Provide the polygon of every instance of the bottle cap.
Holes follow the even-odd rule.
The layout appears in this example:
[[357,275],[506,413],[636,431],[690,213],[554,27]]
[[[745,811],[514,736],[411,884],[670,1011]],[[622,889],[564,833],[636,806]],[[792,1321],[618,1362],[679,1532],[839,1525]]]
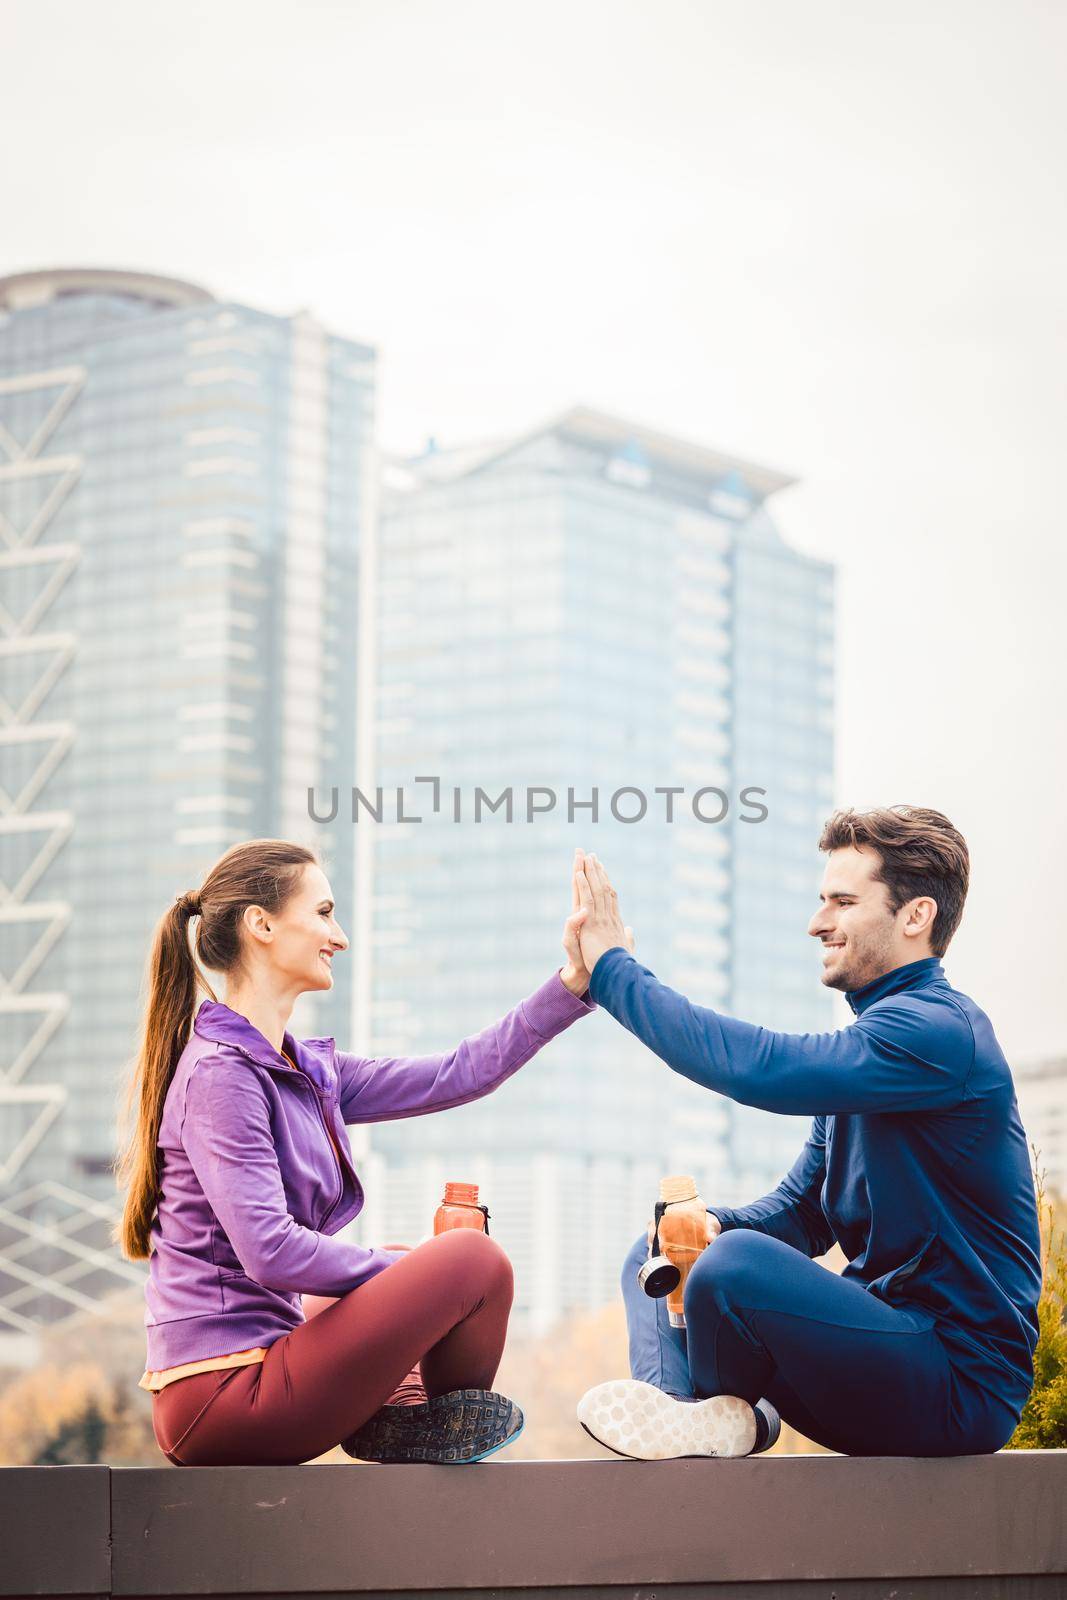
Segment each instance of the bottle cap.
[[665,1203],[678,1203],[698,1198],[698,1193],[695,1178],[690,1175],[676,1175],[662,1178],[660,1182],[660,1199]]

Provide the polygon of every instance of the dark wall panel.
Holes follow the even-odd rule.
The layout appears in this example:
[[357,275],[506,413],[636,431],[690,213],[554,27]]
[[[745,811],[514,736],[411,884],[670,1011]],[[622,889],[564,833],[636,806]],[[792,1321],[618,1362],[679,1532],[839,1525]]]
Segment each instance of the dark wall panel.
[[110,1542],[109,1467],[101,1466],[0,1467],[0,1594],[35,1596],[109,1595],[110,1589]]
[[1067,1453],[1021,1452],[943,1460],[825,1457],[640,1462],[488,1463],[465,1468],[418,1466],[116,1470],[112,1475],[116,1595],[276,1594],[421,1590],[628,1586],[846,1579],[1056,1574],[1067,1569]]

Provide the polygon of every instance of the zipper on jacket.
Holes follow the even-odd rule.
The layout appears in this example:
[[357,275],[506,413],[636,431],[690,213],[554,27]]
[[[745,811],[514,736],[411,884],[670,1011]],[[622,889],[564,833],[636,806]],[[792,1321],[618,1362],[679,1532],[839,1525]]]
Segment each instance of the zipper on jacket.
[[331,1151],[336,1161],[340,1181],[338,1194],[321,1220],[319,1226],[320,1231],[340,1204],[344,1191],[344,1172],[339,1151],[333,1142],[335,1137],[329,1125],[323,1101],[327,1091],[321,1091],[311,1083]]
[[319,1089],[301,1069],[297,1068],[295,1073],[306,1082],[314,1095],[328,1144],[337,1167],[339,1182],[338,1193],[319,1222],[317,1232],[321,1230],[340,1204],[344,1191],[344,1172],[339,1152],[334,1143],[334,1137],[327,1119],[323,1101],[328,1092]]
[[[316,1231],[320,1231],[336,1210],[344,1194],[344,1171],[339,1153],[334,1143],[334,1137],[331,1131],[322,1102],[329,1091],[321,1091],[299,1067],[280,1069],[276,1067],[272,1070],[284,1070],[287,1077],[292,1078],[294,1074],[309,1088],[314,1095],[328,1144],[338,1170],[339,1182],[338,1193],[322,1218]],[[259,1067],[267,1065],[238,1043],[237,1048]]]

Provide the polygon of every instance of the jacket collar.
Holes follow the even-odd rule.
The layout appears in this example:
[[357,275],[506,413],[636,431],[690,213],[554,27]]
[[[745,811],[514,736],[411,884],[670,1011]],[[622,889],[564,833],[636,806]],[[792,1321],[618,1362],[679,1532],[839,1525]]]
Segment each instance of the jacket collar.
[[845,997],[854,1014],[860,1015],[873,1003],[890,994],[927,987],[937,981],[943,981],[944,975],[940,958],[930,957],[912,962],[891,970],[878,978],[854,991],[845,991]]
[[[260,1065],[289,1072],[291,1069],[262,1033],[245,1017],[221,1002],[205,999],[195,1014],[193,1027],[196,1034],[208,1040],[233,1046]],[[287,1029],[283,1035],[283,1049],[319,1087],[327,1087],[331,1075],[335,1046],[334,1037],[328,1037],[299,1041]]]

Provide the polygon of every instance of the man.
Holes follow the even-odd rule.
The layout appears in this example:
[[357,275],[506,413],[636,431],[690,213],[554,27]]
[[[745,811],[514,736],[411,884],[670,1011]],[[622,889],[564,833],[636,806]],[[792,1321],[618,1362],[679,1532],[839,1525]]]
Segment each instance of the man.
[[[818,842],[827,859],[818,908],[807,931],[823,945],[823,984],[844,991],[856,1020],[839,1032],[782,1034],[696,1006],[663,984],[630,953],[614,890],[595,855],[576,856],[575,887],[584,917],[578,933],[592,998],[683,1076],[745,1105],[813,1118],[810,1136],[793,1168],[772,1193],[742,1208],[709,1207],[709,1243],[690,1271],[685,1288],[686,1330],[670,1329],[663,1304],[645,1297],[635,1278],[648,1246],[642,1234],[623,1267],[633,1378],[597,1385],[579,1402],[578,1418],[592,1435],[621,1454],[649,1459],[688,1455],[746,1455],[773,1444],[781,1417],[813,1441],[845,1454],[948,1455],[996,1451],[1009,1439],[1032,1385],[1041,1274],[1037,1199],[1010,1072],[986,1014],[947,981],[940,961],[961,919],[970,862],[964,839],[942,813],[921,807],[834,813]],[[840,1277],[813,1261],[836,1241],[849,1262]]]

